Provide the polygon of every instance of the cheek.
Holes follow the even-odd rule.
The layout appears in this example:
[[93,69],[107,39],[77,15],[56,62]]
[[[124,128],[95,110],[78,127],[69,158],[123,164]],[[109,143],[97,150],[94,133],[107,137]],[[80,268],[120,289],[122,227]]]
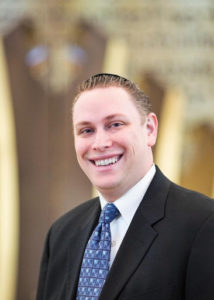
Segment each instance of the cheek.
[[132,147],[132,151],[135,156],[137,156],[138,159],[143,157],[143,156],[147,150],[149,148],[147,144],[147,140],[146,136],[142,137],[139,137],[139,135],[136,135],[133,140],[133,143],[131,149]]
[[85,151],[86,147],[86,144],[82,141],[78,139],[75,139],[75,144],[74,144],[77,157],[81,157]]

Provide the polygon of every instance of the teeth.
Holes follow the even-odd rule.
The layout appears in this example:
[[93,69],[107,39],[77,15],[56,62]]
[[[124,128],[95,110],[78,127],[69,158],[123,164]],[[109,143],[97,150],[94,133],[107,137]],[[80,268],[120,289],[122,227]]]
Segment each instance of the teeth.
[[96,160],[95,163],[96,166],[106,166],[110,164],[113,164],[117,162],[119,158],[120,157],[116,156],[108,159],[100,160]]

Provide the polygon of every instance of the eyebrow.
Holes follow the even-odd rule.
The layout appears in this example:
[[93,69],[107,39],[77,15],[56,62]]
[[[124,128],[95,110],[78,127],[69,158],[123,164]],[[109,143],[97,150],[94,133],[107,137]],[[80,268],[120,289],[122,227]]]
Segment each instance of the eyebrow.
[[110,120],[118,117],[126,117],[122,114],[114,114],[110,115],[105,118],[106,120]]
[[[118,117],[120,117],[127,118],[122,114],[114,114],[110,115],[104,118],[104,122],[105,120],[109,121]],[[78,122],[75,126],[77,128],[81,126],[87,126],[92,124],[92,122],[88,121],[82,121]]]
[[87,121],[80,121],[82,122],[78,122],[75,126],[75,128],[79,128],[78,127],[91,125],[91,122]]

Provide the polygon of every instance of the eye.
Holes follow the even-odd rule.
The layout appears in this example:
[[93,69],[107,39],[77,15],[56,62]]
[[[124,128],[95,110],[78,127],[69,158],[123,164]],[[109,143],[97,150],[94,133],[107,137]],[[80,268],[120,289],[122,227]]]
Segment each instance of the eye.
[[115,122],[111,123],[109,127],[112,128],[117,128],[123,125],[123,123],[121,122]]
[[82,128],[84,129],[80,129],[79,132],[80,135],[87,135],[92,133],[93,131],[93,129],[91,128]]

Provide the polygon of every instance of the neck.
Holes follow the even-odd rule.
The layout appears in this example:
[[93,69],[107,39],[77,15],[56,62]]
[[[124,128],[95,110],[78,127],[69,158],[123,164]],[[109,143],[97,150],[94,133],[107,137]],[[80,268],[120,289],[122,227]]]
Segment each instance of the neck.
[[115,201],[120,198],[123,194],[125,194],[126,190],[124,193],[116,193],[115,191],[107,191],[109,192],[105,191],[99,190],[100,194],[102,194],[102,195],[106,201],[111,203]]
[[145,176],[152,166],[153,165],[153,161],[148,167],[145,172],[138,177],[135,182],[130,182],[130,184],[127,183],[126,185],[123,184],[121,185],[106,189],[103,189],[99,187],[96,187],[100,194],[102,194],[102,195],[106,201],[110,202],[114,202],[115,201],[121,197],[133,187]]

